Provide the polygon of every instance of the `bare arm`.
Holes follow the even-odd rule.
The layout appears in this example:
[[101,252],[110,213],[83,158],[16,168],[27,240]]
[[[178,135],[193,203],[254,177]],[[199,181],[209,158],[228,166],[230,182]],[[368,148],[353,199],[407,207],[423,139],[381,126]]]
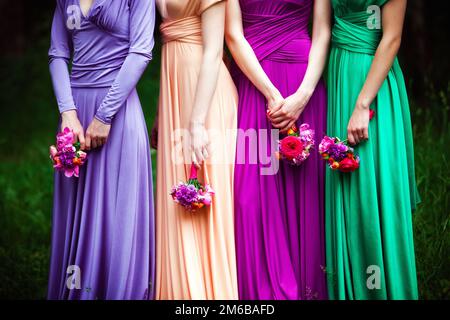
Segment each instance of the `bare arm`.
[[243,72],[259,91],[264,95],[268,102],[269,110],[273,107],[277,107],[282,104],[283,99],[280,93],[270,80],[260,64],[253,50],[248,42],[245,38],[242,23],[242,17],[240,5],[238,0],[229,0],[227,5],[226,24],[226,42],[237,64]]
[[195,96],[193,109],[190,122],[192,157],[192,162],[198,167],[209,155],[207,150],[209,142],[205,127],[205,123],[217,85],[220,68],[222,62],[225,18],[225,2],[219,2],[202,12],[202,18],[203,56]]
[[296,93],[287,98],[283,106],[269,115],[274,127],[285,131],[293,126],[308,103],[315,90],[318,83],[321,78],[327,61],[331,34],[331,8],[329,0],[317,0],[314,2],[313,17],[312,44],[309,57],[308,67],[302,82]]
[[348,129],[348,139],[351,144],[357,144],[369,138],[368,132],[369,120],[369,110],[370,106],[377,95],[390,70],[397,55],[400,47],[407,2],[407,0],[391,0],[382,8],[382,19],[383,35],[378,47],[367,78],[357,100],[354,112],[349,122]]

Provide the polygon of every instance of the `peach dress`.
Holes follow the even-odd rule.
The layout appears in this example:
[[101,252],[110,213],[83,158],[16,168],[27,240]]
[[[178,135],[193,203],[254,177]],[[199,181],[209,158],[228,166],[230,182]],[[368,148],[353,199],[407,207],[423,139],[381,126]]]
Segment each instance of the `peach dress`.
[[214,299],[232,300],[238,298],[234,236],[233,197],[233,184],[235,149],[235,129],[237,125],[237,91],[230,75],[224,63],[220,67],[217,86],[206,121],[206,129],[210,130],[211,152],[210,159],[204,164],[199,172],[199,182],[210,184],[216,193],[211,206],[194,213],[189,213],[175,203],[169,194],[173,185],[181,181],[188,181],[190,170],[189,154],[183,155],[186,150],[181,143],[189,131],[189,126],[202,59],[201,13],[222,0],[192,0],[188,1],[160,0],[157,3],[163,18],[161,29],[163,39],[159,111],[159,133],[158,142],[156,223],[157,244],[156,299],[191,299],[195,300]]

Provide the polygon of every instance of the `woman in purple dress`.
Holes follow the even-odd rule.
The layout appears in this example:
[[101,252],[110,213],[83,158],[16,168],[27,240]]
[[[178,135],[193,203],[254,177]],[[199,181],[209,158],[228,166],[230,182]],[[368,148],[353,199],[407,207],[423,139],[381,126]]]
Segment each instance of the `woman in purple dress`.
[[[274,156],[277,146],[278,133],[275,129],[285,132],[292,126],[307,123],[315,130],[317,140],[326,130],[326,101],[325,90],[321,77],[326,61],[330,35],[330,6],[327,0],[236,0],[229,1],[227,15],[227,43],[240,70],[235,69],[235,79],[239,93],[238,126],[238,142],[235,175],[235,221],[239,293],[241,299],[326,299],[324,240],[324,223],[323,219],[324,199],[324,166],[315,151],[308,160],[299,167],[277,162]],[[308,25],[312,10],[314,18],[312,40],[308,33]]]
[[[152,283],[154,275],[154,219],[153,214],[151,160],[146,125],[135,86],[149,62],[153,46],[154,14],[154,0],[58,0],[52,27],[50,56],[50,70],[61,117],[61,128],[68,127],[75,132],[82,146],[88,153],[87,163],[80,170],[79,178],[67,178],[61,173],[55,173],[52,244],[48,294],[48,299],[141,299],[152,298]],[[72,70],[69,76],[68,63],[72,59]]]

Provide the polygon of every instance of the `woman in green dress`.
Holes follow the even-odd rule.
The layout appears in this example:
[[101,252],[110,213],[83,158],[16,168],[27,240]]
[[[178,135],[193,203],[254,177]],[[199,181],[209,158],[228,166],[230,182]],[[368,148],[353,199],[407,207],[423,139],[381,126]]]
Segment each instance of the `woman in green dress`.
[[[326,224],[328,288],[330,299],[418,299],[412,223],[412,213],[419,201],[415,178],[413,142],[409,106],[403,75],[396,57],[400,45],[407,0],[331,0],[335,17],[328,74],[328,135],[347,138],[361,158],[360,168],[352,174],[327,170],[326,183]],[[369,121],[370,108],[375,111],[375,117]]]

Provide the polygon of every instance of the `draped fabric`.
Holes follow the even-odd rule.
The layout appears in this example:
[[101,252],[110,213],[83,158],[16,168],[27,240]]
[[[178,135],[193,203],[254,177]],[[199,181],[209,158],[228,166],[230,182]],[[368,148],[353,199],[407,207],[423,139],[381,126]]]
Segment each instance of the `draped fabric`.
[[[135,86],[150,59],[153,46],[154,2],[147,0],[119,0],[113,1],[95,0],[87,16],[82,15],[78,0],[58,0],[52,27],[52,43],[49,52],[51,74],[58,102],[65,102],[60,105],[60,112],[74,108],[85,131],[102,108],[103,118],[111,122],[111,128],[107,143],[101,147],[89,151],[86,163],[81,167],[79,178],[66,178],[62,172],[55,172],[51,255],[48,292],[48,299],[120,299],[152,299],[154,290],[155,256],[152,172],[149,143],[145,121]],[[67,62],[74,60],[70,80]],[[69,21],[79,21],[79,25],[71,26]],[[79,278],[80,287],[72,287],[71,283],[76,284]]]
[[[326,175],[326,233],[328,290],[331,299],[414,299],[418,298],[411,213],[419,201],[415,177],[412,131],[407,93],[401,69],[396,59],[371,108],[375,110],[375,118],[369,123],[369,139],[356,147],[356,151],[361,157],[361,168],[350,175],[327,170]],[[337,22],[333,28],[332,46],[328,71],[328,135],[346,138],[348,122],[353,112],[359,93],[365,82],[375,55],[383,30],[367,28],[367,21],[373,14],[366,9],[371,5],[383,5],[386,1],[355,0],[350,4],[342,0],[332,0]]]
[[188,1],[176,12],[168,11],[168,0],[161,0],[158,4],[163,16],[161,31],[163,38],[159,111],[157,194],[156,216],[157,220],[157,253],[156,298],[164,300],[181,299],[191,299],[195,300],[216,299],[234,300],[238,298],[236,272],[233,207],[233,177],[235,146],[235,137],[229,134],[235,132],[236,124],[237,94],[229,72],[221,62],[216,90],[210,106],[205,125],[211,142],[210,157],[199,171],[199,179],[202,183],[210,184],[215,191],[212,206],[203,208],[194,214],[188,212],[174,202],[169,193],[174,185],[189,178],[190,166],[190,154],[185,159],[183,153],[189,146],[176,137],[189,131],[189,127],[201,64],[203,51],[200,14],[219,1],[215,0],[202,0]]
[[[281,162],[279,169],[270,160],[275,141],[271,140],[271,124],[266,115],[266,102],[264,97],[235,65],[234,76],[239,95],[238,127],[241,133],[247,133],[247,138],[238,137],[235,173],[235,222],[239,293],[241,299],[327,299],[324,268],[325,257],[323,209],[324,195],[324,165],[314,151],[308,160],[299,168]],[[300,1],[240,0],[245,37],[252,47],[265,72],[284,97],[291,95],[299,88],[307,69],[311,44],[307,29],[312,7],[312,0]],[[320,82],[308,105],[296,124],[308,123],[320,136],[326,129],[326,101],[324,84]],[[272,166],[273,172],[263,173]],[[249,138],[255,143],[248,143]]]

